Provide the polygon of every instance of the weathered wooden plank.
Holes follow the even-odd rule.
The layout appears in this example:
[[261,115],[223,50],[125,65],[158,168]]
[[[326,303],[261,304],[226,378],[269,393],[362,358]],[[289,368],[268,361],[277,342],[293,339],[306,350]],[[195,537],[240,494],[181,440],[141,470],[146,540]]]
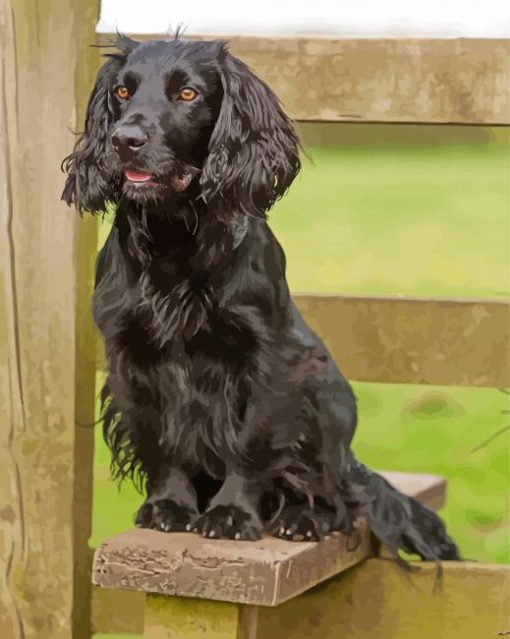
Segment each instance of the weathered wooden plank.
[[259,608],[257,638],[262,639],[278,639],[285,637],[296,639],[338,639],[343,636],[352,639],[365,639],[370,636],[379,639],[429,639],[433,637],[452,639],[474,639],[507,635],[510,630],[510,566],[449,562],[442,562],[443,576],[440,582],[436,581],[435,565],[422,563],[416,572],[406,573],[391,560],[369,559],[355,569],[339,575],[328,582],[277,608]]
[[[95,261],[97,248],[97,219],[89,216],[78,222],[75,233],[76,282],[75,307],[76,318],[75,411],[73,526],[74,566],[73,619],[73,639],[89,639],[91,635],[90,621],[91,615],[91,582],[92,554],[88,546],[92,525],[92,501],[93,479],[95,402],[96,366],[96,333],[92,318],[92,299]],[[90,89],[94,82],[97,71],[102,61],[89,46],[94,40],[94,30],[97,19],[98,5],[87,0],[75,0],[75,19],[80,19],[75,26],[76,58],[74,80],[77,130],[81,127],[85,118]],[[72,135],[67,135],[68,150],[75,142]],[[74,211],[68,210],[67,215],[77,215]]]
[[257,605],[277,605],[335,574],[361,561],[369,553],[369,537],[365,529],[361,533],[361,543],[354,551],[348,550],[348,539],[338,534],[320,543],[300,542],[288,542],[271,537],[265,538],[256,543],[251,542],[205,539],[190,533],[167,534],[150,530],[132,530],[105,541],[95,553],[93,583],[109,588],[138,590],[146,592]]
[[[105,588],[122,589],[267,606],[278,605],[336,574],[358,563],[370,553],[370,538],[365,526],[359,525],[360,544],[352,549],[352,542],[342,535],[335,535],[321,543],[291,542],[269,537],[257,542],[244,542],[205,539],[193,534],[169,534],[148,530],[132,530],[105,541],[95,553],[93,576],[94,583]],[[425,475],[409,480],[406,473],[393,473],[386,476],[392,483],[404,492],[424,501],[441,502],[445,489],[445,481],[440,477]]]
[[[353,570],[336,576],[319,586],[276,608],[257,607],[257,639],[279,639],[284,636],[296,639],[337,639],[344,634],[355,639],[373,635],[380,639],[407,639],[412,636],[418,639],[428,639],[433,636],[461,639],[472,637],[495,636],[510,629],[507,622],[510,618],[509,566],[443,562],[443,580],[436,583],[435,566],[420,563],[419,570],[408,575],[390,561],[369,559]],[[143,634],[145,594],[137,592],[114,591],[98,588],[94,592],[95,609],[103,599],[114,604],[109,615],[94,617],[100,623],[93,626],[97,632],[126,632]]]
[[446,300],[330,295],[298,295],[296,301],[305,318],[326,343],[343,372],[349,379],[362,381],[471,386],[506,387],[510,385],[509,359],[510,355],[510,303],[502,301],[474,300]]
[[[93,590],[92,609],[92,627],[95,632],[122,632],[141,633],[143,629],[143,621],[144,593],[140,592],[120,590],[112,590],[107,587],[102,588],[96,586]],[[433,509],[439,508],[444,504],[446,492],[446,483],[443,478],[431,475],[422,475],[389,471],[382,471],[381,474],[391,483],[396,486],[406,494],[418,498],[429,507]],[[280,571],[280,575],[285,574],[285,571]],[[101,576],[100,583],[104,583]],[[284,545],[290,542],[283,542]]]
[[[290,116],[295,120],[312,121],[399,122],[477,124],[510,124],[510,41],[502,39],[464,38],[433,39],[379,38],[369,39],[300,37],[270,38],[225,36],[231,45],[232,52],[244,61],[275,90]],[[140,39],[160,39],[167,36],[134,35]],[[104,41],[106,36],[99,36],[99,41]]]
[[[491,387],[505,388],[510,386],[510,303],[503,301],[477,300],[418,299],[399,297],[305,294],[293,296],[305,319],[324,341],[346,377],[356,381]],[[98,334],[97,353],[104,353],[104,346]],[[106,361],[104,355],[98,357],[98,367],[105,368]]]
[[[77,233],[77,216],[60,203],[63,180],[59,164],[73,143],[70,131],[76,129],[75,82],[80,74],[77,47],[88,30],[89,37],[93,26],[85,0],[44,0],[34,3],[23,0],[0,0],[0,435],[0,526],[0,636],[11,639],[87,637],[88,629],[88,595],[86,557],[87,524],[80,530],[89,514],[90,486],[91,433],[77,435],[75,427],[77,412],[80,420],[92,422],[93,344],[91,339],[89,313],[83,317],[76,296],[89,293],[87,266],[95,242],[90,227]],[[88,441],[81,465],[75,473],[76,441]],[[84,332],[79,341],[75,338],[78,325]]]

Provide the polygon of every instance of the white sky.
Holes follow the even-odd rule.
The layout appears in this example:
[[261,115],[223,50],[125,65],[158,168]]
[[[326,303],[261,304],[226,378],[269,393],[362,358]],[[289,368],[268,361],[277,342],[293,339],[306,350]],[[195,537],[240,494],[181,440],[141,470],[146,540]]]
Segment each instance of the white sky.
[[347,37],[460,37],[510,37],[510,1],[496,0],[247,0],[147,0],[101,0],[101,18],[97,27],[97,32],[152,33],[164,34],[183,23],[188,35],[317,35]]

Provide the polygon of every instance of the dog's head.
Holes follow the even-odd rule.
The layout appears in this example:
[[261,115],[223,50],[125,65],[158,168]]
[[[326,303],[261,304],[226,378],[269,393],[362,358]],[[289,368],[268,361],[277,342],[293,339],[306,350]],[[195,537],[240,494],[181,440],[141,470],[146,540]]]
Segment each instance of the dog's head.
[[121,197],[144,203],[185,196],[200,197],[222,217],[236,211],[261,217],[289,187],[299,170],[298,140],[290,121],[283,112],[275,95],[245,64],[231,55],[223,42],[189,42],[180,40],[139,43],[122,36],[117,41],[118,52],[111,54],[99,73],[88,106],[85,131],[63,165],[68,175],[62,198],[69,204],[75,203],[79,210],[102,211],[108,201],[118,202]]

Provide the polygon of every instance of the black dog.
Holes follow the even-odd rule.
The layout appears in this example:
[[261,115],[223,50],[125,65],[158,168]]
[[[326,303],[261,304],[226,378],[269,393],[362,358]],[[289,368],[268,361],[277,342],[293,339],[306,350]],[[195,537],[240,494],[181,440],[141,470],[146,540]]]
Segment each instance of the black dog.
[[117,204],[115,223],[97,261],[94,318],[106,341],[109,375],[103,392],[105,436],[111,448],[116,476],[140,478],[148,495],[137,516],[138,525],[167,531],[194,530],[213,538],[258,539],[265,530],[285,538],[320,539],[334,531],[351,532],[353,520],[360,515],[367,517],[375,534],[395,553],[401,548],[427,559],[458,559],[458,552],[437,515],[403,495],[354,459],[350,446],[357,421],[354,394],[317,336],[306,325],[291,299],[285,277],[285,256],[266,223],[266,211],[284,194],[299,171],[299,143],[293,128],[270,89],[219,42],[172,41],[139,43],[120,36],[116,50],[102,68],[89,101],[85,132],[64,165],[69,174],[62,198],[82,211],[103,211],[108,201]]

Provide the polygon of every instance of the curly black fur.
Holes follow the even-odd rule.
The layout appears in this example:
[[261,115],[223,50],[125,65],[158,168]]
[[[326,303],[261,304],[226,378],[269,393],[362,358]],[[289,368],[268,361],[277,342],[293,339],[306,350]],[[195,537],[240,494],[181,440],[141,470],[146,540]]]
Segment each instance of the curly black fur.
[[97,261],[93,316],[105,339],[109,372],[103,395],[105,437],[112,451],[112,470],[118,478],[131,477],[147,490],[147,498],[137,514],[138,525],[166,530],[196,530],[209,536],[256,539],[266,530],[286,538],[319,539],[337,529],[350,534],[355,516],[366,515],[376,535],[396,553],[400,549],[417,553],[426,559],[458,558],[457,550],[438,517],[415,501],[403,495],[354,459],[350,447],[356,424],[355,395],[318,337],[309,329],[291,299],[285,277],[285,255],[266,223],[266,212],[285,193],[299,171],[299,141],[273,92],[219,42],[136,42],[122,37],[100,72],[89,102],[85,131],[63,166],[69,172],[62,198],[81,210],[100,211],[111,201],[117,208],[114,225]]

